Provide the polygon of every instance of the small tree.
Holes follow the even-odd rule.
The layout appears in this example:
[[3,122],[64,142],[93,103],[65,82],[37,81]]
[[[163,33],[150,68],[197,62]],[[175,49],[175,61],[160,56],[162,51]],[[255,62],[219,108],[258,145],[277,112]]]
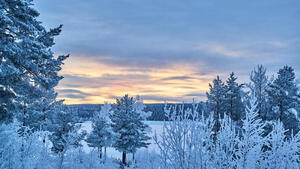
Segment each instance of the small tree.
[[242,120],[243,124],[242,129],[240,136],[238,140],[238,147],[236,155],[237,164],[237,168],[245,169],[246,168],[257,168],[262,164],[260,164],[263,157],[262,149],[265,144],[266,139],[263,136],[264,130],[264,126],[265,126],[260,118],[259,113],[258,115],[259,110],[257,107],[257,100],[253,93],[249,102],[250,106],[246,106],[246,112],[245,119]]
[[71,147],[76,148],[80,146],[81,146],[80,141],[84,138],[86,133],[84,132],[78,133],[79,129],[80,129],[80,125],[76,124],[76,121],[74,117],[70,111],[64,106],[60,104],[56,106],[56,110],[54,114],[52,114],[51,118],[49,118],[48,128],[51,133],[52,131],[52,134],[48,136],[51,142],[52,142],[52,146],[51,150],[56,153],[58,154],[60,160],[59,161],[59,169],[62,169],[63,162],[66,154],[67,150],[71,148]]
[[147,141],[151,138],[147,134],[146,129],[149,127],[143,121],[142,122],[143,118],[140,113],[138,113],[134,107],[136,100],[126,95],[121,98],[116,100],[117,102],[116,107],[114,111],[110,116],[112,122],[112,126],[114,133],[116,133],[114,144],[113,147],[115,147],[118,151],[122,152],[122,161],[123,165],[126,165],[126,153],[135,153],[140,147],[146,147],[150,144]]
[[105,103],[104,106],[101,107],[101,111],[95,115],[92,122],[93,122],[92,127],[93,129],[89,136],[88,136],[86,140],[88,144],[88,146],[92,147],[96,147],[100,151],[100,155],[99,156],[101,160],[102,158],[102,148],[104,148],[104,162],[106,159],[106,147],[111,146],[112,144],[113,139],[111,138],[113,137],[112,130],[110,124],[109,114],[111,114],[111,105],[107,103]]

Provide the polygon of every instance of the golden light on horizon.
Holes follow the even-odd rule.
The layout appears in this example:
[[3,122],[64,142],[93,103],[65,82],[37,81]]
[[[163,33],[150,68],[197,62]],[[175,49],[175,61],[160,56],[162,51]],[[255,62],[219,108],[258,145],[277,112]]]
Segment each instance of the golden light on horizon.
[[64,99],[66,104],[101,104],[105,102],[115,102],[115,97],[120,97],[126,94],[133,96],[139,95],[143,98],[145,103],[160,103],[165,101],[172,102],[180,102],[187,99],[191,101],[193,97],[201,101],[201,97],[198,95],[193,96],[188,94],[206,93],[205,92],[208,88],[208,79],[212,79],[215,75],[198,75],[192,66],[183,63],[166,65],[165,67],[155,68],[149,68],[145,71],[138,71],[140,70],[133,71],[130,69],[134,67],[119,66],[102,63],[92,58],[81,56],[72,56],[67,61],[63,67],[61,74],[65,77],[56,88],[59,94],[58,99]]

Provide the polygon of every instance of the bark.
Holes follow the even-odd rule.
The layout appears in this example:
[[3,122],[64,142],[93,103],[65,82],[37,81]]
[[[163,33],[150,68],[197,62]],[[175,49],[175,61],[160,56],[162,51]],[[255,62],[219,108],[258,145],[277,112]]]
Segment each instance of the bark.
[[126,152],[122,152],[122,162],[125,166],[126,164]]
[[102,159],[102,147],[99,147],[98,150],[100,153],[99,154],[99,158]]
[[60,156],[59,167],[57,168],[62,169],[64,158],[64,151],[62,152],[60,152]]

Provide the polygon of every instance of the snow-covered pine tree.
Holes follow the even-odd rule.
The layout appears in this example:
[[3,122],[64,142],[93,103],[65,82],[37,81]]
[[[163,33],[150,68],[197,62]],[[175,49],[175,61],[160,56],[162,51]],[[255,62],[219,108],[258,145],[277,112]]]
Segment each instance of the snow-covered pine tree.
[[135,153],[140,147],[146,147],[150,144],[147,141],[151,138],[147,134],[146,130],[149,126],[145,124],[142,120],[143,120],[142,116],[135,110],[134,105],[137,101],[133,98],[126,95],[125,96],[116,100],[117,104],[115,109],[110,116],[112,122],[112,126],[113,130],[116,135],[114,139],[114,143],[113,147],[115,147],[118,151],[122,152],[122,161],[123,165],[126,165],[126,153]]
[[[45,96],[53,92],[53,89],[58,83],[63,78],[57,74],[61,69],[62,62],[69,56],[61,56],[55,57],[50,49],[54,44],[54,37],[60,34],[61,26],[57,28],[47,31],[37,19],[39,14],[36,10],[32,8],[32,0],[2,0],[0,3],[0,72],[0,93],[1,97],[0,104],[0,121],[7,121],[11,120],[15,112],[23,113],[23,125],[27,125],[26,122],[27,115],[30,111],[31,105],[41,101],[47,97]],[[44,113],[43,111],[39,111],[39,113]]]
[[113,141],[113,135],[110,122],[109,116],[112,112],[111,110],[111,106],[109,103],[105,103],[101,108],[101,111],[95,114],[92,121],[92,131],[88,136],[86,140],[88,144],[88,146],[96,148],[100,151],[100,155],[99,156],[101,160],[102,158],[102,154],[103,150],[102,150],[104,147],[104,163],[106,159],[106,147],[108,147],[112,145]]
[[266,90],[268,86],[268,78],[266,75],[266,69],[264,66],[260,65],[259,65],[251,72],[250,77],[251,82],[249,86],[250,86],[252,94],[253,93],[255,93],[257,100],[257,105],[258,115],[262,120],[266,120],[268,109],[267,97],[268,95]]
[[284,66],[283,68],[279,70],[277,78],[271,83],[269,84],[267,92],[268,92],[268,97],[270,104],[272,108],[272,116],[271,120],[275,120],[275,122],[278,118],[283,124],[286,130],[287,128],[288,130],[287,135],[289,135],[290,136],[293,131],[295,135],[300,129],[300,122],[297,118],[297,114],[293,113],[299,111],[300,99],[299,90],[296,84],[295,77],[294,69],[292,67],[288,66]]
[[240,126],[241,120],[244,116],[244,109],[245,111],[244,105],[242,100],[243,96],[243,92],[242,89],[244,85],[243,84],[239,84],[236,82],[237,78],[235,77],[233,72],[232,72],[226,82],[225,105],[225,111],[228,116],[232,119],[232,123],[233,122]]
[[261,164],[261,160],[265,159],[263,157],[262,148],[265,143],[266,139],[263,137],[264,129],[264,124],[260,118],[259,118],[257,105],[258,105],[256,97],[253,92],[252,94],[251,92],[251,97],[249,101],[249,106],[246,106],[246,112],[245,119],[242,120],[243,124],[242,129],[240,136],[237,141],[238,141],[238,148],[236,154],[235,153],[237,164],[237,169],[249,169],[258,168]]
[[214,132],[215,133],[219,131],[220,125],[219,118],[224,118],[225,106],[225,97],[226,89],[225,85],[222,81],[218,75],[213,81],[213,84],[209,84],[209,92],[206,93],[208,101],[207,99],[207,102],[209,111],[212,113],[215,121],[215,125],[213,130]]
[[52,133],[49,136],[50,141],[52,142],[52,146],[51,150],[59,155],[59,169],[61,169],[64,161],[65,155],[68,149],[80,147],[81,145],[80,141],[84,139],[86,132],[84,131],[80,133],[79,134],[80,125],[76,123],[76,119],[68,109],[67,107],[62,105],[62,103],[55,105],[55,110],[53,114],[49,117],[48,130]]

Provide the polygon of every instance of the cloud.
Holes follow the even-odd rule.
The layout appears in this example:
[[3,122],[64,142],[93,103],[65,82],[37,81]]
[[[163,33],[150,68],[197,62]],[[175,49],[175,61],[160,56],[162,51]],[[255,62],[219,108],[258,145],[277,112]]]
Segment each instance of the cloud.
[[58,89],[57,91],[60,93],[71,93],[83,95],[90,95],[90,94],[74,89]]
[[189,76],[171,76],[173,77],[164,78],[160,79],[163,81],[174,80],[186,80],[195,79],[193,77]]
[[80,91],[81,90],[71,89],[58,89],[56,90],[59,94],[59,97],[61,97],[75,99],[79,99],[83,100],[87,98],[89,96],[93,96],[93,94],[88,93]]
[[190,94],[185,94],[185,96],[199,97],[206,97],[206,94],[204,93],[188,93]]
[[162,98],[169,98],[174,101],[180,98],[184,100],[192,97],[192,93],[198,93],[208,89],[207,85],[217,74],[224,78],[232,71],[236,72],[240,80],[247,80],[250,71],[258,64],[264,64],[268,70],[275,72],[284,65],[292,65],[296,72],[300,72],[299,45],[300,40],[299,19],[299,2],[292,0],[283,1],[277,0],[270,2],[257,0],[244,2],[236,0],[231,0],[224,2],[191,0],[185,3],[181,0],[163,1],[159,0],[147,1],[136,0],[126,1],[117,0],[89,1],[74,0],[64,1],[54,0],[52,1],[35,1],[36,7],[41,14],[39,19],[49,28],[64,24],[62,34],[54,39],[56,44],[52,50],[57,54],[71,54],[63,68],[61,74],[66,77],[59,83],[58,89],[62,89],[59,93],[74,103],[100,103],[109,98],[110,95],[120,96],[126,92],[134,95],[139,93],[145,95],[149,99],[158,101]]

